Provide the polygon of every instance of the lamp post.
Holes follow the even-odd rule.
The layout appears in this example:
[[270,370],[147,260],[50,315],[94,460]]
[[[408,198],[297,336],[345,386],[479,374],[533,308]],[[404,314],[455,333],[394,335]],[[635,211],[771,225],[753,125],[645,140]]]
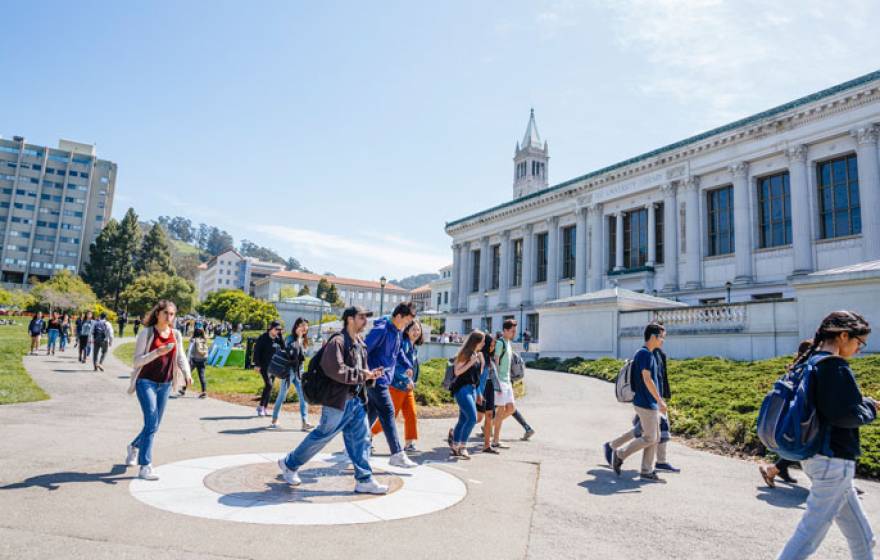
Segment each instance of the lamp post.
[[727,304],[731,304],[731,293],[732,283],[728,280],[725,284],[727,296]]
[[523,312],[524,306],[521,302],[519,305],[520,314],[519,329],[519,334],[518,338],[519,342],[522,342],[522,338],[524,329],[523,322]]
[[576,278],[572,277],[569,279],[570,293],[570,297],[574,296],[573,295],[573,291],[575,283],[575,279]]
[[484,299],[483,308],[483,321],[482,330],[486,331],[488,324],[487,316],[488,308],[488,298],[489,294],[488,291],[484,291],[483,294]]
[[379,312],[380,318],[383,314],[384,308],[384,291],[387,280],[383,275],[380,279],[380,308]]

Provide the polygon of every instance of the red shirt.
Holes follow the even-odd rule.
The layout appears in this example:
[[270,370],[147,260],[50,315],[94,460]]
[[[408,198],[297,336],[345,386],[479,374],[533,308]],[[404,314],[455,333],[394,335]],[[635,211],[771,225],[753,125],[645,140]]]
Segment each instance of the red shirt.
[[156,330],[148,351],[153,351],[169,343],[175,343],[175,347],[169,352],[157,358],[143,366],[138,379],[147,379],[159,383],[167,383],[172,381],[176,350],[176,343],[173,332],[170,328],[166,338],[161,337]]

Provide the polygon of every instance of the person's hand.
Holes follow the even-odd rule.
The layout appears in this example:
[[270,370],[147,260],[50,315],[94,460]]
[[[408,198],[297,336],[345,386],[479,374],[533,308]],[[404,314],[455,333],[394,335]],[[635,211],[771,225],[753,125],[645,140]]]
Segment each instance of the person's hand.
[[174,347],[173,345],[164,345],[160,347],[157,350],[158,355],[161,356],[166,354],[170,352]]
[[483,395],[478,395],[476,401],[476,402],[478,405],[482,405],[484,403],[484,399],[485,400]]
[[662,400],[658,403],[659,407],[659,412],[664,415],[666,415],[668,411],[668,409],[667,405],[665,401]]
[[411,379],[412,378],[414,374],[412,369],[408,369],[405,373],[406,376]]
[[414,384],[411,380],[408,384],[408,386],[407,390],[410,391],[414,390]]
[[193,385],[193,378],[189,374],[186,378],[186,386],[188,387]]

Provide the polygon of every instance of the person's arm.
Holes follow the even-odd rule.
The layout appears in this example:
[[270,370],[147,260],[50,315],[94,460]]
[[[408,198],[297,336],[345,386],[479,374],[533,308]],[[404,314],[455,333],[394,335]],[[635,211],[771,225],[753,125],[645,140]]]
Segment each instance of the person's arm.
[[112,346],[114,338],[114,336],[112,324],[108,321],[107,320],[105,326],[108,333],[108,334],[107,338],[108,346]]
[[140,368],[168,352],[167,346],[161,346],[153,351],[148,351],[147,346],[150,333],[150,329],[145,329],[140,333],[136,340],[136,345],[133,360],[133,367],[136,369]]
[[[841,428],[856,428],[874,421],[876,417],[876,403],[871,399],[863,397],[851,370],[847,365],[840,363],[820,364],[820,379],[817,394],[817,407],[821,415],[825,417],[831,425]],[[838,361],[832,357],[829,361]]]
[[475,353],[469,361],[462,363],[456,360],[454,367],[454,373],[455,377],[458,377],[465,373],[468,369],[481,360],[481,354]]
[[178,330],[173,330],[173,336],[175,337],[176,349],[175,359],[177,367],[184,375],[186,382],[187,387],[192,384],[192,378],[188,360],[183,347],[183,334]]
[[258,370],[262,368],[263,357],[262,355],[264,351],[265,340],[262,334],[254,344],[252,362],[254,369]]
[[482,398],[484,394],[487,381],[488,380],[489,372],[492,366],[491,364],[483,368],[479,381],[478,394],[478,398]]
[[189,346],[186,355],[188,361],[192,359],[192,356],[194,344],[194,338],[195,337],[191,338]]
[[346,364],[344,359],[345,345],[342,337],[338,337],[329,343],[322,354],[321,367],[325,375],[336,382],[348,385],[361,385],[371,377],[370,371],[357,368]]

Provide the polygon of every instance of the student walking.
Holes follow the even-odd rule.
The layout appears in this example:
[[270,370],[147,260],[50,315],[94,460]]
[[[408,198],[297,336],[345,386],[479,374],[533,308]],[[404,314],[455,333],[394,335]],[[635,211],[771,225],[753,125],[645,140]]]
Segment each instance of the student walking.
[[61,320],[59,347],[61,352],[65,352],[67,344],[70,338],[71,332],[70,316],[66,313],[64,313]]
[[140,317],[136,317],[133,323],[133,328],[134,334],[136,337],[140,329],[141,324],[141,320]]
[[87,311],[83,320],[78,320],[78,325],[77,329],[78,333],[78,358],[81,363],[85,364],[89,354],[89,342],[91,338],[91,333],[94,322],[92,311]]
[[499,386],[495,388],[494,403],[496,408],[493,431],[492,447],[504,449],[510,447],[500,441],[501,427],[504,420],[514,414],[516,410],[515,400],[510,372],[513,353],[512,342],[517,330],[517,322],[512,319],[506,319],[502,326],[502,337],[496,343],[494,358],[496,364]]
[[495,387],[500,385],[497,374],[497,367],[493,358],[498,339],[486,334],[482,350],[483,356],[483,369],[476,395],[477,419],[477,424],[483,422],[482,436],[484,441],[482,452],[490,454],[500,454],[491,445],[494,421],[495,401]]
[[113,326],[107,319],[107,314],[102,312],[97,320],[93,321],[89,341],[92,348],[92,355],[94,371],[104,371],[103,364],[107,352],[113,341]]
[[[207,397],[207,387],[205,375],[208,347],[206,336],[201,328],[195,329],[191,338],[187,355],[191,371],[197,370],[201,390],[198,398],[203,399]],[[186,385],[180,390],[180,396],[184,395],[186,391]]]
[[[419,379],[420,367],[418,355],[418,347],[424,343],[423,331],[420,323],[415,319],[403,332],[400,352],[398,358],[389,392],[393,401],[395,418],[402,412],[404,419],[404,435],[405,441],[404,452],[418,452],[415,443],[418,439],[418,431],[416,405],[414,394],[414,388]],[[378,434],[382,429],[381,423],[377,421],[372,426],[372,436]]]
[[849,544],[851,557],[855,559],[873,559],[874,535],[853,484],[857,458],[861,455],[859,428],[874,421],[878,407],[875,400],[863,396],[847,359],[853,357],[865,346],[871,329],[867,321],[857,313],[849,311],[836,311],[824,317],[807,352],[799,358],[797,365],[808,361],[816,366],[813,393],[823,444],[819,453],[801,462],[802,469],[812,484],[803,516],[794,533],[778,557],[779,560],[789,560],[807,558],[815,552],[824,539],[834,520]]
[[370,452],[369,429],[365,404],[366,394],[365,383],[383,375],[383,368],[367,369],[368,358],[365,344],[360,333],[365,329],[367,318],[372,315],[358,305],[345,309],[342,316],[343,332],[332,335],[324,346],[312,359],[317,359],[322,374],[329,379],[329,385],[321,398],[322,414],[318,427],[309,433],[296,449],[277,462],[285,481],[294,486],[302,483],[298,470],[327,445],[338,433],[342,432],[346,451],[352,463],[356,482],[355,493],[386,494],[389,488],[375,481],[369,461]]
[[124,329],[126,324],[128,320],[128,316],[126,311],[122,311],[118,316],[119,336],[120,338],[124,337]]
[[47,348],[46,355],[54,355],[55,353],[57,342],[60,335],[61,327],[61,321],[58,312],[52,312],[50,317],[46,324],[47,336]]
[[[665,336],[665,327],[656,323],[650,323],[644,330],[645,345],[635,353],[631,367],[632,375],[632,387],[635,393],[633,405],[641,426],[641,436],[633,439],[629,430],[611,442],[611,463],[614,471],[619,477],[624,460],[639,451],[643,451],[640,475],[640,479],[647,482],[666,482],[655,473],[655,460],[657,445],[660,438],[660,415],[667,415],[667,405],[659,390],[659,367],[653,350],[662,347]],[[621,447],[627,442],[626,448]]]
[[273,381],[268,372],[270,362],[275,350],[283,346],[284,342],[281,336],[282,328],[280,321],[273,321],[267,330],[259,336],[254,346],[253,353],[253,359],[254,369],[259,372],[262,378],[264,385],[258,407],[256,408],[257,416],[264,416],[268,415],[268,411],[267,406],[270,399]]
[[134,368],[128,392],[136,393],[144,418],[143,428],[127,448],[126,465],[131,466],[140,465],[139,478],[146,480],[158,480],[158,476],[152,471],[152,450],[154,439],[160,425],[170,391],[184,384],[192,384],[192,379],[184,351],[181,333],[172,328],[176,311],[175,303],[161,299],[152,309],[142,331],[136,339],[133,363]]
[[28,325],[28,332],[31,338],[31,344],[30,355],[36,355],[40,345],[40,340],[45,324],[42,312],[38,312],[30,321]]
[[459,418],[453,430],[450,446],[452,458],[469,460],[470,456],[466,448],[466,444],[477,421],[477,410],[476,405],[477,391],[484,366],[484,360],[482,350],[485,343],[485,334],[477,329],[470,333],[454,359],[453,364],[454,379],[450,389],[459,407]]
[[397,467],[412,468],[418,465],[409,459],[400,442],[395,421],[395,409],[389,389],[391,384],[399,355],[401,351],[402,333],[415,319],[416,312],[412,301],[397,304],[390,318],[386,316],[375,321],[372,330],[367,334],[365,342],[367,346],[368,358],[368,365],[371,369],[382,368],[383,372],[368,389],[368,417],[370,426],[378,419],[381,424],[391,453],[390,464]]
[[281,382],[278,394],[273,409],[270,429],[275,429],[280,427],[278,420],[281,411],[291,385],[295,388],[299,404],[302,431],[310,431],[315,427],[308,422],[308,406],[302,390],[301,379],[306,358],[305,354],[309,344],[308,336],[309,322],[300,316],[295,321],[290,333],[284,341],[284,346],[290,361],[290,367],[286,377],[281,377]]

